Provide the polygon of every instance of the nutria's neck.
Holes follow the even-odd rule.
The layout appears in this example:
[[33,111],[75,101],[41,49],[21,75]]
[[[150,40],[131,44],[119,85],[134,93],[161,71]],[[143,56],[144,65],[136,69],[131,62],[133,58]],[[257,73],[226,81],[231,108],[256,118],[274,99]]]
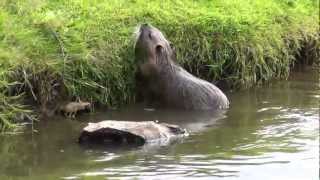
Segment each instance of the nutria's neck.
[[165,81],[173,81],[171,80],[175,79],[176,75],[180,68],[180,67],[173,62],[172,61],[168,61],[170,62],[166,64],[161,66],[160,69],[158,77],[161,79],[165,79]]

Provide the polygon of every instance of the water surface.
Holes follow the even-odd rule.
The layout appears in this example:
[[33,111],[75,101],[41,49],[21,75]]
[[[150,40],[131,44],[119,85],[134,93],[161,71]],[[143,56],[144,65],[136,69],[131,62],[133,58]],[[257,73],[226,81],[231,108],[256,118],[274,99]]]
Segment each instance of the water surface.
[[[187,112],[163,110],[144,109],[140,106],[129,107],[118,110],[109,110],[82,116],[74,120],[57,117],[53,119],[43,120],[35,126],[39,133],[32,133],[27,129],[25,134],[0,136],[0,179],[28,179],[33,180],[56,179],[178,179],[227,179],[254,180],[259,179],[304,180],[314,180],[319,179],[319,101],[320,97],[317,71],[308,70],[293,73],[289,80],[276,81],[262,87],[227,93],[231,103],[231,108],[226,112]],[[106,119],[127,120],[137,121],[154,120],[179,124],[191,132],[190,136],[172,144],[160,146],[156,144],[152,144],[137,148],[117,148],[83,147],[77,144],[77,139],[83,127],[90,121],[98,121]]]

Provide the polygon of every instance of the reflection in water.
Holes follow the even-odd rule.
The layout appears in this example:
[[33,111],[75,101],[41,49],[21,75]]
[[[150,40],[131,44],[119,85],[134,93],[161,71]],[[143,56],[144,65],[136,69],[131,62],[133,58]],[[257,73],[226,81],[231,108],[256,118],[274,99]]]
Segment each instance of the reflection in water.
[[218,124],[221,119],[225,118],[226,110],[206,111],[181,111],[166,109],[157,110],[155,109],[151,111],[139,105],[134,105],[134,106],[119,110],[115,111],[110,111],[106,113],[104,112],[97,113],[92,117],[91,121],[98,121],[105,120],[106,118],[110,119],[132,121],[157,121],[160,123],[164,122],[167,123],[176,124],[188,130],[188,132],[195,133],[206,129],[211,126]]
[[[181,179],[191,178],[208,179],[220,179],[224,177],[231,179],[317,179],[319,166],[319,101],[320,97],[317,73],[296,72],[289,81],[274,82],[265,87],[241,91],[228,94],[232,107],[226,112],[181,112],[166,110],[160,110],[144,109],[138,106],[86,115],[77,120],[67,120],[60,117],[49,121],[42,121],[38,126],[39,133],[0,137],[0,179],[57,179],[61,178],[70,179],[81,179],[85,177],[89,179],[101,179],[105,177],[112,179],[131,179],[136,177],[140,179],[164,179],[168,178]],[[147,145],[139,148],[119,149],[110,149],[79,146],[76,142],[81,129],[89,121],[97,121],[107,119],[116,119],[138,121],[153,120],[178,124],[191,131],[191,136],[169,146]]]

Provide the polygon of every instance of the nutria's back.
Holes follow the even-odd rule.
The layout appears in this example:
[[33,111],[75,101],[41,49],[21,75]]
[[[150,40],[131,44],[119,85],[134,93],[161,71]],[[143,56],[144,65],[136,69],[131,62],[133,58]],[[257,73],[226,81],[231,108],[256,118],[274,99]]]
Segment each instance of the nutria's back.
[[212,84],[204,80],[198,78],[189,73],[182,68],[174,64],[172,64],[171,70],[165,70],[167,73],[163,76],[158,76],[160,77],[159,81],[166,82],[162,85],[165,86],[162,88],[164,91],[163,97],[165,97],[168,106],[173,106],[178,108],[199,110],[218,109],[225,109],[229,107],[229,102],[227,98],[223,92],[218,88]]
[[81,110],[85,110],[86,108],[90,108],[91,103],[87,102],[70,102],[66,104],[65,104],[60,107],[60,111],[61,110],[65,112],[76,112]]

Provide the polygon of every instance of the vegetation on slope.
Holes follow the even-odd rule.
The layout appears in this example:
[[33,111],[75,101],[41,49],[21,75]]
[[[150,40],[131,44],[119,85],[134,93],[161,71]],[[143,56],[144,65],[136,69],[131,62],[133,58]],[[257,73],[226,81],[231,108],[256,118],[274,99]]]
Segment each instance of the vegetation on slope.
[[213,82],[221,81],[226,82],[233,87],[248,87],[256,83],[276,78],[286,78],[290,70],[290,66],[299,59],[311,60],[319,59],[319,0],[313,0],[200,0],[196,1],[168,0],[155,0],[151,1],[137,0],[59,0],[55,1],[43,0],[2,0],[0,6],[0,96],[3,100],[0,104],[0,125],[2,129],[12,127],[12,123],[26,108],[19,104],[34,102],[40,105],[40,109],[43,113],[48,109],[54,109],[59,101],[76,97],[111,106],[116,106],[134,101],[135,89],[134,75],[135,69],[132,34],[136,26],[140,23],[148,22],[160,29],[174,45],[180,64],[194,74]]

